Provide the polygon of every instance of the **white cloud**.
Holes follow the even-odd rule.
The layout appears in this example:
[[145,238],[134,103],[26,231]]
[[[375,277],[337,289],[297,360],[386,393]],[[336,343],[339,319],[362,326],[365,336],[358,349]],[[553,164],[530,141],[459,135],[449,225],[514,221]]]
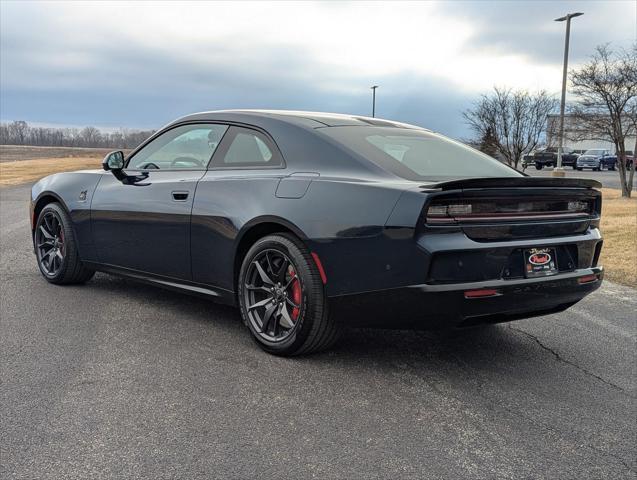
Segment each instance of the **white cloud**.
[[[561,66],[564,26],[551,20],[562,13],[582,9],[588,13],[574,24],[574,52],[590,52],[599,41],[627,42],[634,33],[635,2],[327,2],[323,3],[267,2],[0,2],[0,80],[5,116],[22,116],[21,104],[59,97],[65,109],[70,99],[93,107],[125,102],[145,110],[156,98],[172,106],[167,112],[215,105],[232,106],[339,108],[367,107],[370,84],[381,84],[380,99],[394,98],[386,110],[397,114],[416,105],[437,104],[443,110],[446,97],[457,106],[462,98],[472,98],[496,85],[558,92],[561,85]],[[414,113],[403,120],[416,121]],[[447,115],[459,116],[455,110]]]
[[[12,33],[28,33],[41,41],[42,53],[32,52],[23,61],[42,68],[89,70],[98,67],[103,51],[117,47],[141,51],[140,63],[145,61],[144,55],[157,55],[174,59],[178,66],[188,65],[205,71],[218,65],[260,74],[290,77],[309,82],[317,73],[327,79],[321,88],[346,92],[359,87],[360,79],[404,74],[437,78],[466,91],[483,91],[494,84],[555,90],[560,74],[560,64],[534,61],[523,54],[497,52],[485,47],[477,50],[470,44],[485,26],[462,15],[454,15],[432,2],[410,3],[396,2],[374,3],[212,2],[109,3],[105,2],[48,2],[38,4],[23,12],[23,23],[3,25]],[[287,49],[304,57],[306,71],[295,70],[295,64],[286,69],[285,60],[277,63],[271,52],[284,56]],[[38,30],[29,31],[28,16],[36,15]],[[7,81],[23,82],[16,72],[5,75]],[[547,19],[545,29],[559,28]],[[4,9],[14,14],[20,8],[11,6]],[[562,46],[558,42],[555,46],[557,59]],[[486,6],[497,9],[497,5],[480,2]],[[270,68],[274,60],[277,69]]]

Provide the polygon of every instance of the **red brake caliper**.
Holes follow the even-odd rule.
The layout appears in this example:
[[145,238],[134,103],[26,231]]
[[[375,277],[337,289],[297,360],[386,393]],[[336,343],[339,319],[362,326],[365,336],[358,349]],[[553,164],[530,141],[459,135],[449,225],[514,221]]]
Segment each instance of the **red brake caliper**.
[[[292,266],[290,266],[288,272],[293,279],[291,286],[292,292],[292,300],[296,305],[300,305],[301,301],[301,288],[300,283]],[[299,308],[294,307],[291,314],[292,319],[296,321],[300,312]]]

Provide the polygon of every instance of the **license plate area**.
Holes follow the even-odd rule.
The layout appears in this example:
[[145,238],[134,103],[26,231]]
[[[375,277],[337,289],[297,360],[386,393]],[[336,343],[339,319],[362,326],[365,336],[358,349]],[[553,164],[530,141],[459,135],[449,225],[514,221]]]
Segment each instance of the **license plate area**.
[[558,266],[556,253],[554,248],[534,248],[524,250],[525,268],[525,277],[529,278],[547,276],[553,275],[558,273]]

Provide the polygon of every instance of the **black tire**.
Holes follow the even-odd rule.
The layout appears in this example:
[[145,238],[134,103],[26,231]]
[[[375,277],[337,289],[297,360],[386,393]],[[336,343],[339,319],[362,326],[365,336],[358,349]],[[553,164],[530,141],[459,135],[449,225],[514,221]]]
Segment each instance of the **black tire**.
[[536,170],[542,170],[543,166],[542,164],[536,163],[535,166]]
[[[238,279],[238,301],[243,321],[248,326],[253,338],[260,347],[269,353],[282,356],[291,356],[311,353],[326,349],[335,343],[339,336],[340,330],[338,322],[330,314],[321,275],[315,262],[310,253],[300,240],[291,234],[281,233],[260,238],[250,249],[243,260]],[[286,301],[293,297],[287,295],[287,285],[296,277],[300,291],[298,309],[293,306],[291,318]],[[264,271],[269,282],[264,281],[260,268]],[[268,315],[268,309],[274,309],[272,314]],[[257,301],[255,290],[261,297]],[[281,295],[286,296],[281,302]],[[276,275],[276,270],[282,274]]]
[[578,171],[582,171],[584,169],[581,167],[576,167],[577,172]]
[[[34,234],[34,241],[38,266],[43,276],[48,282],[61,285],[66,284],[79,284],[84,283],[92,278],[95,272],[91,269],[86,267],[80,259],[70,217],[59,203],[50,203],[43,208],[38,217]],[[48,254],[53,250],[54,254]]]

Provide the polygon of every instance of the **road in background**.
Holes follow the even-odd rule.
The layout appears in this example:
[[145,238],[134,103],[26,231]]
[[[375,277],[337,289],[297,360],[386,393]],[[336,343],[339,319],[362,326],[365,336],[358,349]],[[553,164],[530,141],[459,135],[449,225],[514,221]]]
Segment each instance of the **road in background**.
[[332,352],[287,360],[265,354],[252,342],[236,311],[204,300],[101,274],[84,286],[55,287],[41,279],[31,250],[27,210],[28,186],[0,189],[1,278],[0,323],[0,477],[5,478],[250,478],[397,478],[635,478],[637,453],[636,290],[608,283],[566,313],[465,332],[451,338],[416,332],[351,330]]
[[[612,171],[608,170],[600,171],[585,170],[579,171],[566,167],[565,170],[567,178],[579,178],[596,180],[602,183],[603,187],[608,188],[619,189],[621,188],[619,175],[618,171]],[[552,168],[544,168],[541,170],[536,170],[535,167],[531,166],[523,173],[536,177],[550,177],[553,170]]]

